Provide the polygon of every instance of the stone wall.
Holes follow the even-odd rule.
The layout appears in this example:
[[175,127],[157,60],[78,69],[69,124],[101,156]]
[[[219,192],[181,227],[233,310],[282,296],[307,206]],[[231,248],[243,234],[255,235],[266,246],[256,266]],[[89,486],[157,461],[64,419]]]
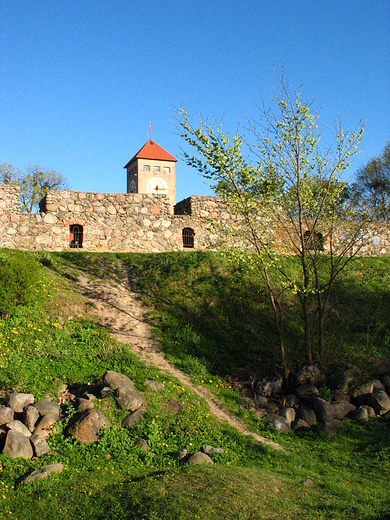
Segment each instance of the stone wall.
[[[82,227],[83,235],[82,249],[90,251],[159,252],[183,250],[183,229],[188,228],[194,230],[194,249],[204,249],[219,250],[227,246],[246,247],[242,240],[228,233],[230,226],[240,226],[235,217],[229,214],[227,207],[219,197],[205,196],[192,196],[178,203],[175,207],[175,215],[171,214],[170,199],[165,195],[131,194],[110,194],[68,191],[49,191],[40,205],[40,212],[36,214],[21,213],[20,208],[19,186],[4,183],[0,188],[0,247],[30,250],[64,251],[71,250],[71,226],[76,225]],[[383,224],[372,229],[370,237],[360,254],[377,256],[390,254],[390,226]],[[279,238],[282,245],[283,239],[281,234]]]

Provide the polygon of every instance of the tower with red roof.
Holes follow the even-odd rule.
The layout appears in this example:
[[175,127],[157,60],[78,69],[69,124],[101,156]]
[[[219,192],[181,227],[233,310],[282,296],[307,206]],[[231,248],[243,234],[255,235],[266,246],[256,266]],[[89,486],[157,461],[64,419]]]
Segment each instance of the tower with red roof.
[[127,193],[154,194],[164,194],[169,196],[172,209],[175,204],[175,164],[178,160],[150,138],[143,147],[138,152],[124,167],[127,171]]

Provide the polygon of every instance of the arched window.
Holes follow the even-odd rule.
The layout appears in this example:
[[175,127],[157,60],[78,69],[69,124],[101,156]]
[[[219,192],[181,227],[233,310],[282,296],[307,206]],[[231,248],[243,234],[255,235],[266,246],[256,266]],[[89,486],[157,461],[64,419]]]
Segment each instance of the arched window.
[[78,224],[72,224],[74,225],[70,225],[70,248],[82,248],[83,242],[83,226]]
[[191,228],[184,228],[182,232],[183,244],[183,248],[194,248],[194,239],[195,233],[193,229]]

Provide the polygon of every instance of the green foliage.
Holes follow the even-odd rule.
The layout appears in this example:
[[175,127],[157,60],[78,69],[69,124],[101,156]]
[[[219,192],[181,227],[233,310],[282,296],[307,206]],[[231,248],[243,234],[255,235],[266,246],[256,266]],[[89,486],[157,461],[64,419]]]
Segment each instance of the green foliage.
[[15,252],[10,253],[0,252],[0,313],[2,318],[14,314],[17,306],[29,304],[36,300],[37,285],[39,278],[39,265],[32,254],[26,253]]

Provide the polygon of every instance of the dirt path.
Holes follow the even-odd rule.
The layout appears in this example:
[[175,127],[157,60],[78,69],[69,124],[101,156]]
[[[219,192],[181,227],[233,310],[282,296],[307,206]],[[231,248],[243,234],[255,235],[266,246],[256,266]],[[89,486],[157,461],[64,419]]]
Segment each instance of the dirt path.
[[130,290],[127,273],[123,270],[123,281],[119,282],[113,278],[93,280],[84,274],[80,274],[76,283],[82,295],[93,303],[93,311],[98,317],[100,322],[109,327],[112,334],[118,341],[129,345],[130,349],[146,364],[153,365],[178,379],[182,385],[186,386],[207,401],[213,414],[219,419],[227,422],[245,435],[250,436],[258,442],[269,446],[277,450],[284,450],[280,445],[257,434],[248,430],[246,426],[223,409],[217,399],[208,389],[193,384],[189,378],[179,370],[170,364],[160,350],[157,341],[153,338],[149,324],[145,320],[146,309],[139,296]]

